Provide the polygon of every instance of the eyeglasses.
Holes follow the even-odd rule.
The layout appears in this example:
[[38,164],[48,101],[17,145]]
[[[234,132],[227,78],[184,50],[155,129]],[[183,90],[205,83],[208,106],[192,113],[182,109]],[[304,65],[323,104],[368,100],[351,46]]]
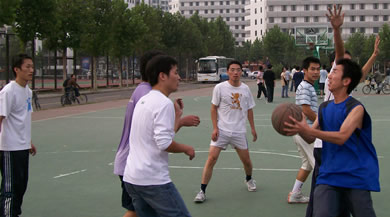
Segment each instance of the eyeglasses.
[[242,72],[242,69],[240,68],[230,68],[229,71],[234,72]]

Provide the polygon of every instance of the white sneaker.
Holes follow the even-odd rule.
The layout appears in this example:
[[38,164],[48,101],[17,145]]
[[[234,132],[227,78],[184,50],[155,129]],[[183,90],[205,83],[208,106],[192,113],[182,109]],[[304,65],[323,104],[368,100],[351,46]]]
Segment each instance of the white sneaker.
[[205,193],[201,190],[200,191],[196,196],[194,199],[194,202],[199,203],[203,203],[206,199]]
[[246,186],[247,184],[248,191],[252,192],[256,191],[256,181],[253,179],[251,179],[248,181],[245,180]]
[[289,204],[305,203],[309,203],[310,198],[306,196],[303,195],[301,191],[296,191],[298,192],[291,192],[288,194],[288,198],[287,200]]

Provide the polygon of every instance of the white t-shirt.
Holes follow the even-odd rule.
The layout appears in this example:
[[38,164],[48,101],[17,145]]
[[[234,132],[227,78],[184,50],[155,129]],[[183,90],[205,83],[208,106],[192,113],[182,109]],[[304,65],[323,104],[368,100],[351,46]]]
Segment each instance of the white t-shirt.
[[171,100],[159,91],[155,90],[151,90],[149,93],[141,98],[136,105],[133,116],[132,123],[132,127],[129,138],[130,150],[124,173],[124,181],[136,185],[146,186],[153,185],[163,185],[171,182],[168,165],[168,152],[166,150],[171,144],[175,135],[174,131],[175,113],[174,106]]
[[0,150],[5,151],[10,151],[27,150],[31,148],[31,118],[32,106],[31,102],[32,96],[32,92],[27,84],[24,88],[14,81],[12,81],[4,87],[0,92],[0,115],[5,117],[2,122],[0,136]]
[[[334,99],[334,98],[333,94],[329,91],[328,84],[329,80],[328,78],[329,76],[328,76],[325,81],[324,94],[325,92],[324,102],[329,101]],[[330,71],[329,75],[332,73],[336,66],[336,62],[334,62]]]
[[326,77],[327,79],[327,74],[328,74],[326,70],[325,69],[321,69],[323,70],[320,70],[320,78],[319,83],[325,83]]
[[238,88],[233,86],[227,81],[221,83],[216,85],[214,89],[211,103],[218,107],[217,112],[217,124],[219,129],[227,132],[246,133],[246,122],[247,118],[248,110],[253,108],[255,104],[253,97],[249,88],[247,85],[241,82],[241,84]]

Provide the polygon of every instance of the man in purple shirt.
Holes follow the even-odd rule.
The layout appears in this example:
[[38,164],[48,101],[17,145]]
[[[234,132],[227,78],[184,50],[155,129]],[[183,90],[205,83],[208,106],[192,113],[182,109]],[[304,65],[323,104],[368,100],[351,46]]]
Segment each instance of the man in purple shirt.
[[[130,148],[129,141],[129,134],[130,136],[132,118],[134,109],[139,99],[148,93],[152,90],[152,88],[148,81],[146,73],[146,66],[149,60],[150,60],[155,56],[160,55],[165,53],[158,51],[148,51],[141,57],[140,62],[140,70],[142,81],[137,87],[134,91],[127,105],[127,106],[121,140],[119,144],[115,159],[114,166],[114,173],[120,177],[122,190],[122,206],[127,210],[123,217],[136,217],[135,209],[132,203],[132,200],[125,188],[123,181],[123,176],[125,167]],[[180,119],[178,129],[182,126],[197,126],[200,122],[199,117],[193,115],[189,115]]]

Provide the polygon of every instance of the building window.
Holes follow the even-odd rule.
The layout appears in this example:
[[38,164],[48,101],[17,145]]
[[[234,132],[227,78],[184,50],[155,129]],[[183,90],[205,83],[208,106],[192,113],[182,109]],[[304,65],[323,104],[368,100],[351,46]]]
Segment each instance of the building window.
[[240,19],[237,17],[236,16],[235,21],[238,21]]
[[355,8],[355,4],[351,4],[350,7],[351,10],[354,10]]
[[220,5],[223,5],[223,1],[220,1]]
[[196,6],[199,6],[199,2],[195,2]]
[[261,31],[261,35],[263,35],[262,29]]
[[292,5],[291,8],[292,11],[296,11],[296,5]]
[[314,22],[319,22],[319,17],[314,17]]
[[309,17],[304,17],[304,22],[309,22],[310,18],[309,20]]
[[228,1],[226,1],[226,5],[230,5],[230,2]]
[[373,33],[379,33],[379,27],[374,27],[373,29]]
[[239,9],[235,9],[235,12],[238,13],[239,13]]
[[351,16],[350,19],[352,22],[355,22],[355,16]]
[[260,7],[260,13],[262,13],[262,7]]
[[273,11],[274,10],[273,6],[269,6],[269,11]]
[[211,9],[211,13],[213,14],[214,13],[214,9]]
[[245,21],[245,18],[243,17],[240,19],[243,21]]
[[365,21],[365,16],[360,16],[360,21]]
[[181,6],[184,7],[184,3],[182,1]]
[[310,5],[304,5],[304,9],[305,11],[309,11],[310,9]]
[[257,19],[255,19],[255,25],[257,25]]
[[242,0],[242,4],[245,5],[245,0]]
[[255,31],[255,36],[257,36],[257,31]]
[[360,33],[365,33],[365,28],[363,27],[360,28]]
[[230,9],[226,9],[226,13],[230,13]]
[[191,13],[189,14],[193,14],[193,10],[188,11]]
[[244,37],[245,37],[245,33],[242,33],[241,36]]
[[261,21],[260,24],[262,24],[262,18],[259,20]]
[[235,25],[235,29],[238,29],[240,27],[237,25]]
[[208,14],[208,10],[205,10],[205,14]]
[[193,6],[193,2],[190,2],[190,6]]
[[293,27],[290,31],[291,34],[295,34],[295,29]]
[[235,37],[239,37],[239,34],[237,33],[236,32]]
[[270,23],[274,23],[274,18],[272,17],[270,17],[269,20]]
[[315,11],[319,10],[319,5],[314,5],[314,10],[317,10]]
[[235,5],[239,5],[239,1],[235,1]]
[[282,17],[282,22],[285,23],[287,22],[287,18],[286,17]]
[[383,9],[388,9],[388,3],[383,3]]
[[183,10],[179,11],[182,13],[180,14],[184,14],[184,11]]
[[245,29],[245,25],[243,25],[242,24],[241,29]]
[[374,3],[373,5],[373,9],[378,9],[379,8],[378,3]]
[[356,31],[356,29],[355,28],[351,28],[350,31],[350,33],[355,33]]
[[223,9],[220,9],[220,13],[222,14],[223,13]]
[[388,15],[384,15],[383,17],[383,21],[388,21],[389,19],[388,20]]
[[230,17],[226,17],[226,21],[230,21]]
[[365,9],[365,4],[360,4],[360,9]]
[[287,6],[285,5],[282,6],[282,11],[287,11]]
[[203,3],[205,4],[203,5],[208,6],[208,2],[207,1]]
[[291,17],[291,22],[295,23],[296,21],[296,17]]
[[213,6],[214,5],[214,1],[211,1],[211,5]]
[[245,13],[245,9],[240,10],[243,12],[241,13]]
[[379,16],[375,15],[374,17],[373,15],[373,20],[375,21],[379,21]]

